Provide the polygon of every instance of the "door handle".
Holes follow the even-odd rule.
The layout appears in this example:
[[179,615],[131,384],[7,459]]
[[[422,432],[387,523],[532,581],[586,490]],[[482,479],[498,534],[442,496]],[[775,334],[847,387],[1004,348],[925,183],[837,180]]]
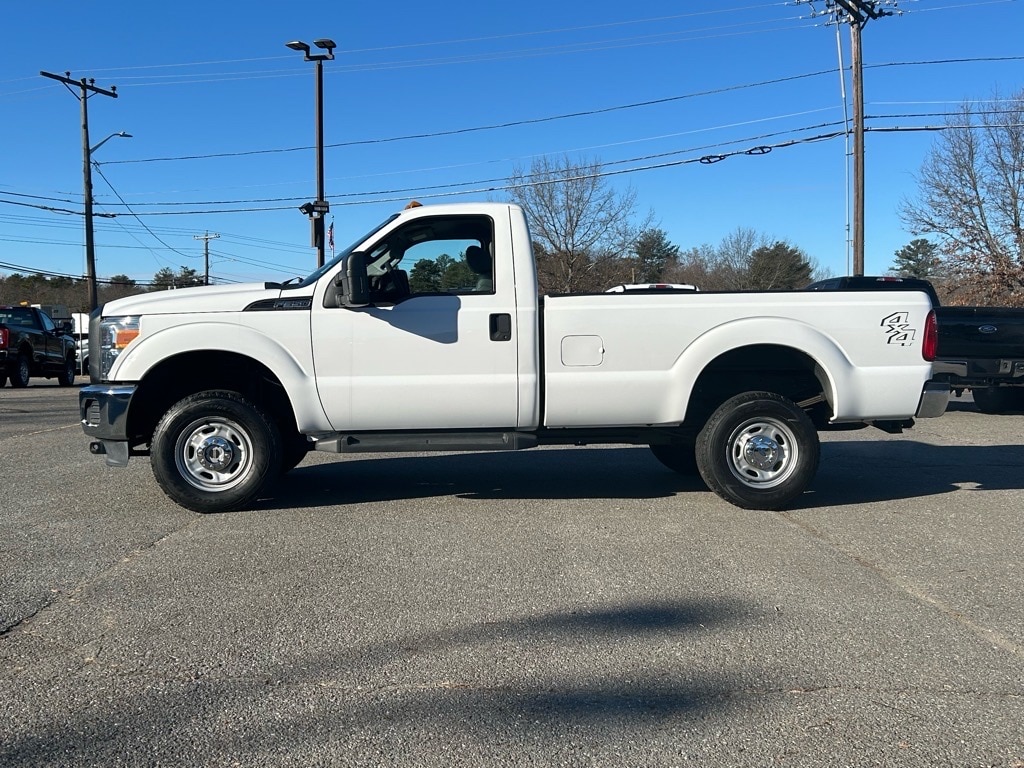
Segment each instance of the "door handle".
[[508,313],[492,313],[489,317],[490,340],[495,341],[507,341],[511,340],[512,334],[512,328],[511,315]]

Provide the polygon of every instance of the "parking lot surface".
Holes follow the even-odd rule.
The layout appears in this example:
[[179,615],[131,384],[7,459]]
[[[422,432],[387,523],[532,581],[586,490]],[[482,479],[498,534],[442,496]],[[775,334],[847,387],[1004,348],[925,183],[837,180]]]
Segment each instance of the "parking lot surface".
[[90,454],[77,420],[77,390],[36,381],[28,389],[0,391],[0,766],[218,765],[500,766],[1024,766],[1024,603],[1021,599],[1024,487],[1023,416],[986,416],[957,400],[947,414],[894,437],[872,429],[823,435],[821,470],[795,508],[779,513],[740,511],[709,493],[699,480],[671,474],[641,447],[544,449],[515,453],[358,456],[339,460],[314,453],[249,511],[203,517],[175,506],[158,490],[144,458],[116,470]]

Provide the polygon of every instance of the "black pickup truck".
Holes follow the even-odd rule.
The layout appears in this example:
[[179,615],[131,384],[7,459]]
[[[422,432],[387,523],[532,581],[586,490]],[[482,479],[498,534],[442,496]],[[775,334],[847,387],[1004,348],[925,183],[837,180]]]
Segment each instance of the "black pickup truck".
[[914,278],[861,276],[846,276],[823,280],[807,286],[807,290],[913,290],[926,292],[935,308],[938,331],[938,351],[932,368],[935,380],[948,382],[952,390],[959,396],[969,388],[980,411],[993,414],[1024,411],[1024,308],[942,306],[933,285],[927,280]]
[[59,326],[44,312],[35,307],[25,306],[0,306],[0,386],[4,385],[9,377],[12,387],[21,388],[27,386],[31,376],[56,377],[60,386],[71,386],[74,382],[76,371],[76,344],[70,333],[70,323]]

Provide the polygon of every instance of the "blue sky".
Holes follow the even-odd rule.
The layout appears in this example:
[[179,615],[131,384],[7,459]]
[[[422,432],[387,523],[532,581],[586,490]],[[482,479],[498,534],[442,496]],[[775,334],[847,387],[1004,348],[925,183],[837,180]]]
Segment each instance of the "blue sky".
[[[793,243],[833,274],[846,274],[849,263],[847,146],[843,138],[806,141],[842,129],[844,114],[837,45],[849,63],[849,30],[823,24],[824,1],[802,4],[756,0],[620,3],[603,0],[501,4],[450,2],[329,3],[305,7],[290,3],[116,2],[97,4],[6,4],[0,84],[0,263],[37,271],[84,274],[81,137],[78,100],[63,85],[39,76],[40,70],[94,78],[98,87],[117,86],[118,99],[95,96],[88,101],[92,145],[121,130],[134,138],[112,138],[95,152],[94,193],[96,218],[97,274],[102,278],[122,273],[145,282],[161,267],[203,269],[201,234],[218,233],[210,243],[212,278],[225,281],[277,279],[312,271],[317,260],[299,204],[315,198],[314,67],[283,43],[329,37],[338,44],[335,60],[324,64],[325,184],[339,249],[414,197],[424,202],[503,199],[502,179],[541,156],[602,162],[614,187],[636,189],[639,215],[651,210],[658,225],[682,248],[717,242],[740,226]],[[900,0],[898,15],[870,21],[862,33],[868,127],[934,126],[963,101],[1015,93],[1024,87],[1023,6],[1014,0]],[[917,196],[915,176],[938,134],[925,131],[869,132],[866,159],[866,272],[885,272],[896,250],[914,238],[898,218],[899,203]],[[765,154],[732,156],[709,165],[698,158],[795,141]]]

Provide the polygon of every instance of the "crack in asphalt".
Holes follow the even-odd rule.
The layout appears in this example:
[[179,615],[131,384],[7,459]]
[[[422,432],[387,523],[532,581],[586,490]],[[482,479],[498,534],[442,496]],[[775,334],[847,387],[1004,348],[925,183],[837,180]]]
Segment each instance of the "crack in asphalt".
[[852,561],[862,568],[869,571],[903,592],[919,603],[934,609],[964,628],[975,634],[984,638],[993,645],[1019,658],[1024,660],[1024,647],[1014,641],[1004,633],[975,621],[949,604],[927,593],[912,583],[887,570],[879,564],[844,548],[812,525],[795,517],[793,513],[781,512],[779,518],[823,543],[833,551]]

